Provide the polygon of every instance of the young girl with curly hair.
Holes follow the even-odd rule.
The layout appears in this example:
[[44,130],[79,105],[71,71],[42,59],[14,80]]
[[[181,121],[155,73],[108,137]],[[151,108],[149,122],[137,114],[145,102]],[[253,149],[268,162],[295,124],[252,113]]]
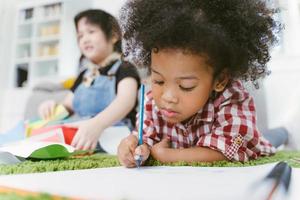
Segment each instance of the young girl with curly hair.
[[139,146],[136,131],[121,142],[118,149],[118,157],[121,164],[127,167],[136,167],[134,156],[140,154],[145,162],[150,154],[156,159],[164,163],[180,161],[193,162],[201,161],[210,162],[223,160],[236,161],[246,161],[273,154],[275,149],[261,134],[257,128],[255,106],[252,98],[243,86],[243,81],[251,81],[256,85],[256,80],[265,76],[268,72],[266,65],[270,58],[269,49],[276,41],[274,31],[279,29],[279,25],[272,17],[275,11],[267,7],[265,2],[257,0],[142,0],[131,0],[124,5],[121,19],[125,19],[122,25],[125,42],[125,55],[130,57],[138,66],[143,66],[149,68],[151,84],[150,90],[146,95],[143,128],[143,138],[144,144]]

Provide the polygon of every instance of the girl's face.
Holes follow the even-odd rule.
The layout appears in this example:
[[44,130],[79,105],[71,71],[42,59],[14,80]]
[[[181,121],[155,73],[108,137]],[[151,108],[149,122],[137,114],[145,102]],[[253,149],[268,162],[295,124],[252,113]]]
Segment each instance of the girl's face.
[[88,59],[92,61],[93,63],[97,64],[101,64],[102,61],[113,52],[113,46],[114,44],[112,40],[108,40],[104,33],[99,27],[99,26],[89,23],[86,19],[87,18],[83,18],[78,21],[77,30],[78,43],[82,54]]
[[174,49],[164,49],[157,52],[152,52],[151,59],[151,80],[152,94],[155,102],[162,114],[165,120],[171,123],[175,123],[182,122],[188,119],[200,110],[207,102],[212,91],[214,90],[213,71],[211,67],[205,63],[206,59],[205,58],[195,54],[185,54],[182,50]]

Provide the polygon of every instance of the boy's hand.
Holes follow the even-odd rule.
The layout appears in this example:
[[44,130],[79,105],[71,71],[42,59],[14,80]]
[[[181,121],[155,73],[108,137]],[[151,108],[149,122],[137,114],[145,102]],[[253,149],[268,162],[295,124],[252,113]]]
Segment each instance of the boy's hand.
[[[150,149],[148,145],[147,144],[143,144],[137,147],[136,148],[134,153],[136,153],[133,155],[137,155],[141,156],[142,160],[142,164],[141,162],[142,166],[144,163],[148,158],[150,154]],[[136,161],[135,159],[135,163],[136,165]]]
[[136,162],[134,158],[134,155],[137,154],[141,155],[144,162],[149,156],[150,152],[150,151],[147,145],[146,144],[140,145],[142,146],[137,147],[138,143],[138,138],[134,135],[132,134],[122,140],[118,147],[118,158],[121,164],[126,167],[134,167],[136,166]]
[[161,161],[165,154],[165,150],[170,148],[170,140],[167,138],[162,139],[159,143],[158,143],[154,145],[153,146],[151,149],[151,155],[156,159],[160,161]]

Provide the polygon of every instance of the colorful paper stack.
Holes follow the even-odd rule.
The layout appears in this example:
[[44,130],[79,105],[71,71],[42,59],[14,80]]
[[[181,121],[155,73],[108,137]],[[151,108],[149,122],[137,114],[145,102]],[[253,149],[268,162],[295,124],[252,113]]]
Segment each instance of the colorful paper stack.
[[43,128],[35,129],[31,132],[30,140],[31,139],[38,141],[53,142],[64,143],[70,145],[77,131],[77,128],[69,127],[62,125],[58,125],[56,126],[52,126]]
[[48,119],[44,120],[44,119],[32,121],[27,121],[29,122],[25,123],[25,131],[26,137],[30,137],[33,130],[39,129],[46,126],[47,125],[52,122],[53,122],[57,121],[62,120],[69,116],[69,113],[63,105],[59,105],[55,107],[54,114]]

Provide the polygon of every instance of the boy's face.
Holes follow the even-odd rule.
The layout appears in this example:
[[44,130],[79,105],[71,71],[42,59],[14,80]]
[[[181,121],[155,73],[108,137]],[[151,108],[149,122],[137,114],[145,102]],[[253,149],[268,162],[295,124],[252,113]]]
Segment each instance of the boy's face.
[[192,54],[187,54],[180,50],[172,49],[163,49],[155,53],[152,50],[151,61],[151,84],[153,97],[156,104],[160,110],[165,120],[171,123],[175,123],[182,122],[188,119],[200,110],[207,102],[211,93],[214,89],[213,72],[212,68],[205,63],[206,59],[198,55]]
[[90,23],[85,19],[87,18],[83,18],[79,20],[77,28],[77,32],[78,44],[81,51],[84,56],[96,64],[100,64],[113,50],[113,42],[107,39],[103,31],[96,25]]

